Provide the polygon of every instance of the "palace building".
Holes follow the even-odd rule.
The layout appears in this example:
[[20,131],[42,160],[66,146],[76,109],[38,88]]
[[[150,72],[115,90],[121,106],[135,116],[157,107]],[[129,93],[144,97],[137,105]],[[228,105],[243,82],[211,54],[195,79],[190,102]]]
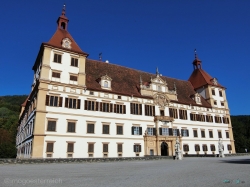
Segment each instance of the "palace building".
[[57,22],[57,30],[48,42],[42,43],[33,67],[34,77],[31,91],[27,99],[22,105],[16,139],[17,158],[77,158],[100,157],[139,157],[151,155],[166,156],[175,156],[174,147],[177,138],[180,143],[183,156],[218,154],[218,142],[221,137],[223,141],[225,154],[235,153],[234,141],[225,87],[220,84],[217,79],[209,75],[202,67],[202,63],[195,54],[193,62],[193,72],[188,80],[183,80],[162,76],[157,69],[155,74],[149,73],[99,60],[92,60],[88,58],[88,54],[81,49],[68,31],[68,19],[65,14],[65,6]]

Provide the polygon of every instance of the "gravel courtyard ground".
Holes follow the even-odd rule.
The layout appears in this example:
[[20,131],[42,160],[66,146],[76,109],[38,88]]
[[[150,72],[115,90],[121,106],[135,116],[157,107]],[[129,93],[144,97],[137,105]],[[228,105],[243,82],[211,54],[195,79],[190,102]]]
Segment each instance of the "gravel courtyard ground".
[[42,187],[44,186],[53,187],[124,187],[193,187],[238,186],[250,186],[250,156],[236,156],[238,157],[216,158],[184,158],[184,160],[179,161],[170,159],[154,161],[132,161],[116,162],[94,163],[40,164],[18,164],[0,165],[0,187],[18,187],[22,186],[29,187]]

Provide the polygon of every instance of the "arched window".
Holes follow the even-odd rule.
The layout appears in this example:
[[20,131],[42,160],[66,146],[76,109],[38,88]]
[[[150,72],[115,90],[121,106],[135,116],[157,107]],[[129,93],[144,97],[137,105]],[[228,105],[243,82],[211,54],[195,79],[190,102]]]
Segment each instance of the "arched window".
[[61,24],[61,29],[65,30],[66,26],[66,25],[63,21]]
[[107,88],[108,88],[108,81],[104,81],[104,87]]

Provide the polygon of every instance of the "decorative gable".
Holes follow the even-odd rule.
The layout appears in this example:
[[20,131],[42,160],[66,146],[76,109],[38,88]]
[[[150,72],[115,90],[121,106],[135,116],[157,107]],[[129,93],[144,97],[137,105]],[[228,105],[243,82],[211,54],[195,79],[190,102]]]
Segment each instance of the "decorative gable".
[[144,82],[144,84],[141,78],[140,79],[140,91],[141,95],[149,96],[160,95],[164,95],[171,100],[178,100],[177,97],[177,93],[175,84],[173,90],[169,90],[167,82],[159,76],[159,74],[157,74],[157,76],[154,78],[151,77],[149,82]]
[[111,89],[111,85],[112,79],[107,75],[102,76],[99,80],[100,80],[99,84],[100,84],[102,89],[112,90]]
[[213,85],[218,85],[218,80],[216,78],[212,78],[211,81]]
[[157,77],[153,79],[151,77],[151,86],[152,90],[159,92],[168,92],[168,89],[166,81],[165,81],[159,76],[157,76]]

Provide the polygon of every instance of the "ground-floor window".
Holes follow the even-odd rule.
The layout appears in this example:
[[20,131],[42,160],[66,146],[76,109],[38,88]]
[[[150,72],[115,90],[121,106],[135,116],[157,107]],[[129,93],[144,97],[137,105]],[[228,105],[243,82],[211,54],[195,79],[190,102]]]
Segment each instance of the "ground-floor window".
[[134,145],[134,152],[141,152],[141,145]]

